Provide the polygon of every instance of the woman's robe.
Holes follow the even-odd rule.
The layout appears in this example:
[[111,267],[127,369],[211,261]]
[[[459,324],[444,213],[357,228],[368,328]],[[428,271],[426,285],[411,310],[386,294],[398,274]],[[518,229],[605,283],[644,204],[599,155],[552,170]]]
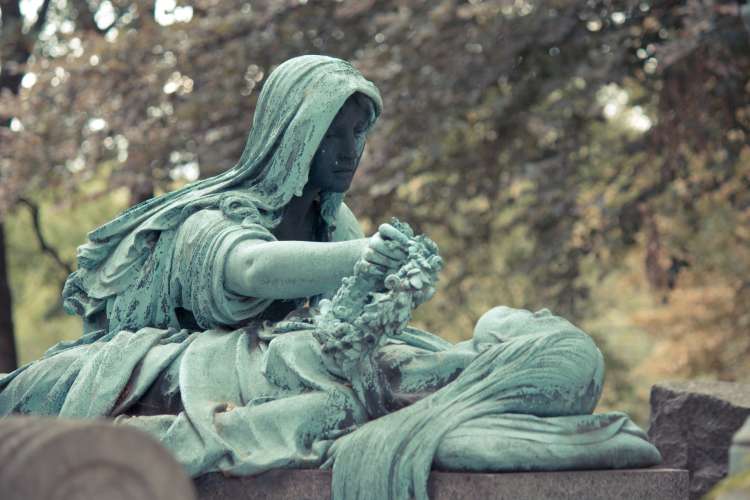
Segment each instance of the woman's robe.
[[[63,295],[66,308],[84,317],[84,336],[52,347],[41,359],[0,377],[0,417],[14,412],[80,418],[115,417],[116,422],[144,429],[170,450],[192,476],[218,470],[233,474],[254,474],[280,467],[333,466],[335,499],[426,498],[426,479],[431,467],[487,471],[651,466],[659,461],[658,452],[626,416],[619,413],[591,415],[601,390],[603,371],[601,355],[589,337],[568,322],[549,313],[494,308],[479,321],[472,340],[455,345],[410,327],[387,339],[374,356],[388,373],[393,392],[415,403],[372,421],[348,381],[331,372],[310,324],[265,324],[261,321],[272,306],[268,301],[237,296],[223,287],[224,262],[234,245],[245,239],[273,241],[270,231],[292,198],[303,194],[312,158],[339,108],[357,91],[370,99],[374,106],[368,129],[383,109],[378,89],[346,61],[308,54],[282,63],[264,82],[245,149],[236,167],[133,207],[89,235],[89,242],[79,248],[77,271],[69,277]],[[322,192],[320,211],[326,241],[362,237],[353,217],[342,203],[343,193]]]
[[[327,369],[319,343],[304,324],[284,333],[259,319],[270,301],[236,296],[223,287],[224,264],[233,246],[246,239],[273,241],[273,236],[266,228],[234,222],[217,210],[202,210],[192,215],[178,228],[163,232],[136,278],[106,300],[109,327],[89,333],[74,342],[61,343],[49,350],[43,358],[0,378],[0,415],[23,413],[79,418],[116,417],[117,422],[146,430],[168,448],[193,476],[218,470],[237,475],[257,474],[274,468],[334,466],[335,498],[426,497],[426,478],[432,465],[453,470],[541,470],[645,466],[658,463],[658,452],[647,442],[644,433],[621,413],[590,415],[598,399],[603,378],[603,359],[590,338],[570,323],[549,313],[494,308],[480,320],[472,340],[453,345],[429,333],[409,328],[387,341],[378,354],[384,368],[399,370],[399,387],[420,401],[373,421],[347,382]],[[352,214],[342,204],[332,240],[362,237]]]

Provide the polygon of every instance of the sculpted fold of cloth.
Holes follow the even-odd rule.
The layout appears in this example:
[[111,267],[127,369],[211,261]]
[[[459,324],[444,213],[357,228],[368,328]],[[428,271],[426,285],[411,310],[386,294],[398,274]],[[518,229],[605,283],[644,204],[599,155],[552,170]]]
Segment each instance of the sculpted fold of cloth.
[[413,308],[432,297],[442,264],[436,244],[397,220],[382,225],[372,237],[365,237],[343,199],[359,163],[368,133],[383,106],[377,89],[346,61],[320,56],[302,56],[279,65],[263,85],[247,145],[235,168],[133,207],[93,232],[78,252],[78,269],[68,278],[63,294],[66,309],[83,317],[84,333],[77,341],[56,344],[42,358],[0,378],[0,416],[16,413],[84,418],[109,417],[152,434],[195,476],[213,471],[246,476],[277,468],[333,467],[335,499],[427,498],[426,483],[431,468],[471,471],[547,470],[651,466],[661,459],[643,432],[622,413],[592,414],[603,386],[603,358],[590,337],[572,324],[546,310],[536,312],[498,307],[481,316],[470,340],[454,344],[408,325]]

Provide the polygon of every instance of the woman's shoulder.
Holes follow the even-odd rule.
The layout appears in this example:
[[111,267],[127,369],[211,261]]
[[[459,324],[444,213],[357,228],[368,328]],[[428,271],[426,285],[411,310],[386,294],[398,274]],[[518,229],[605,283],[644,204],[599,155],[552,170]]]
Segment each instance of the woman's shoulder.
[[216,208],[205,208],[196,211],[187,217],[181,224],[181,228],[188,227],[205,226],[210,227],[229,219],[224,215],[220,209]]
[[204,237],[208,235],[231,232],[241,232],[251,239],[258,239],[271,241],[275,239],[269,229],[258,223],[253,223],[246,220],[239,220],[228,215],[218,207],[204,208],[193,213],[184,220],[179,229],[179,233],[186,235],[195,235],[202,234]]
[[364,238],[365,236],[354,214],[345,203],[341,203],[336,216],[336,228],[332,236],[332,241],[343,241]]

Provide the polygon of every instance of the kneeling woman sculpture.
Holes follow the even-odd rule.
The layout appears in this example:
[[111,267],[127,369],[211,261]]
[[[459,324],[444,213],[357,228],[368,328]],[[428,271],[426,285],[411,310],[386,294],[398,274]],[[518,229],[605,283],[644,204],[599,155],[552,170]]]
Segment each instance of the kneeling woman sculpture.
[[84,335],[76,341],[55,345],[41,359],[0,377],[0,416],[15,413],[86,418],[106,416],[154,435],[195,476],[211,471],[247,476],[276,468],[334,467],[334,498],[427,498],[426,483],[430,468],[477,471],[536,470],[649,466],[659,462],[659,454],[624,413],[591,414],[600,395],[604,370],[601,354],[587,334],[546,310],[532,312],[501,307],[490,310],[477,323],[472,340],[453,345],[432,334],[407,326],[413,308],[431,297],[442,264],[434,243],[398,221],[382,225],[374,236],[365,238],[343,200],[361,157],[367,133],[382,110],[378,89],[345,61],[321,56],[302,56],[283,63],[270,76],[262,90],[248,141],[239,163],[227,172],[134,206],[89,235],[89,242],[79,248],[78,270],[69,277],[63,293],[66,308],[84,317]]

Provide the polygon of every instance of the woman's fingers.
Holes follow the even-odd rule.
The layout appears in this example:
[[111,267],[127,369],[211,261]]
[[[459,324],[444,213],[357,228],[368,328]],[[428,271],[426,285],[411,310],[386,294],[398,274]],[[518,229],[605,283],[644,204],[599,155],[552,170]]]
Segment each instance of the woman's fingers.
[[368,248],[365,252],[364,258],[368,262],[389,268],[398,268],[401,262],[401,261],[382,254],[378,252],[372,248]]
[[367,273],[373,275],[377,275],[383,277],[387,275],[389,270],[387,267],[372,263],[365,260],[365,261],[358,264],[366,267],[362,269]]
[[378,231],[379,233],[384,239],[396,241],[405,247],[408,247],[410,241],[409,237],[399,231],[393,226],[390,224],[385,223],[380,225]]
[[385,256],[402,262],[408,255],[406,251],[392,242],[384,240],[379,234],[376,234],[371,238],[369,248]]
[[411,239],[389,224],[382,224],[376,233],[371,237],[367,248],[364,254],[365,261],[386,270],[397,270],[404,262],[408,256],[408,246]]
[[380,253],[386,256],[402,261],[408,256],[408,247],[410,243],[409,237],[405,235],[389,224],[382,224],[379,228],[378,232],[372,237],[372,242],[371,247]]

